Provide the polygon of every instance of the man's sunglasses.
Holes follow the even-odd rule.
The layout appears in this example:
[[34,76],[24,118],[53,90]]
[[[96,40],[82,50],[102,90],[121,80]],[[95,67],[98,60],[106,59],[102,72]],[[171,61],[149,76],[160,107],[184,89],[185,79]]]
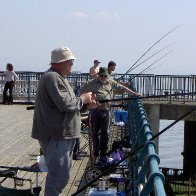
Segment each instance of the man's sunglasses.
[[108,77],[105,75],[100,75],[100,77]]

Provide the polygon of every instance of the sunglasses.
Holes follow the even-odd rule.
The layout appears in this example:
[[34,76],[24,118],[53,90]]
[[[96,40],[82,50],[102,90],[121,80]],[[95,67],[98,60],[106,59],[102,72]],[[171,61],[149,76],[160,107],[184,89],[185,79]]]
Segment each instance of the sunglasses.
[[100,77],[108,77],[105,75],[100,75]]

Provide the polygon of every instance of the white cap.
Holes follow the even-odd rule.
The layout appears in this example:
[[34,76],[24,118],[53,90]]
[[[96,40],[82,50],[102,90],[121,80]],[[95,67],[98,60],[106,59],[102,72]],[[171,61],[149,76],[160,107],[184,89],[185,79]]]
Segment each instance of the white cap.
[[76,59],[75,55],[74,57],[71,51],[68,47],[60,47],[62,48],[57,48],[52,51],[51,54],[51,63],[58,63],[70,60],[72,60]]

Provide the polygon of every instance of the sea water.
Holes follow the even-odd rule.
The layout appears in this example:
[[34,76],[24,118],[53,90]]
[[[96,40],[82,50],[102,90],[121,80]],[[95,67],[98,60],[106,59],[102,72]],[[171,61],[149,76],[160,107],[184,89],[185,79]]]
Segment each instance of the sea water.
[[[176,168],[181,169],[183,168],[183,156],[180,154],[183,152],[184,136],[184,121],[180,121],[161,135],[159,137],[159,151],[160,163],[160,167]],[[174,121],[170,120],[160,120],[160,131],[162,130]]]

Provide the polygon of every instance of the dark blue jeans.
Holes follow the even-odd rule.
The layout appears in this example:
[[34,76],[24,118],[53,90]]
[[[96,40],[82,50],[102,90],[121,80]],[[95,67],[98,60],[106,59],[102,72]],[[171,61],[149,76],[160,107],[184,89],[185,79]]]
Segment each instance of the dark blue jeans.
[[[6,82],[4,87],[3,94],[3,103],[13,103],[13,97],[12,93],[14,86],[14,81],[9,81],[11,82]],[[9,90],[9,95],[7,95],[7,91]]]
[[91,126],[93,145],[93,150],[94,156],[100,156],[98,155],[104,156],[107,154],[109,137],[109,133],[110,115],[110,111],[108,110],[104,110],[94,109],[90,111],[91,119]]

